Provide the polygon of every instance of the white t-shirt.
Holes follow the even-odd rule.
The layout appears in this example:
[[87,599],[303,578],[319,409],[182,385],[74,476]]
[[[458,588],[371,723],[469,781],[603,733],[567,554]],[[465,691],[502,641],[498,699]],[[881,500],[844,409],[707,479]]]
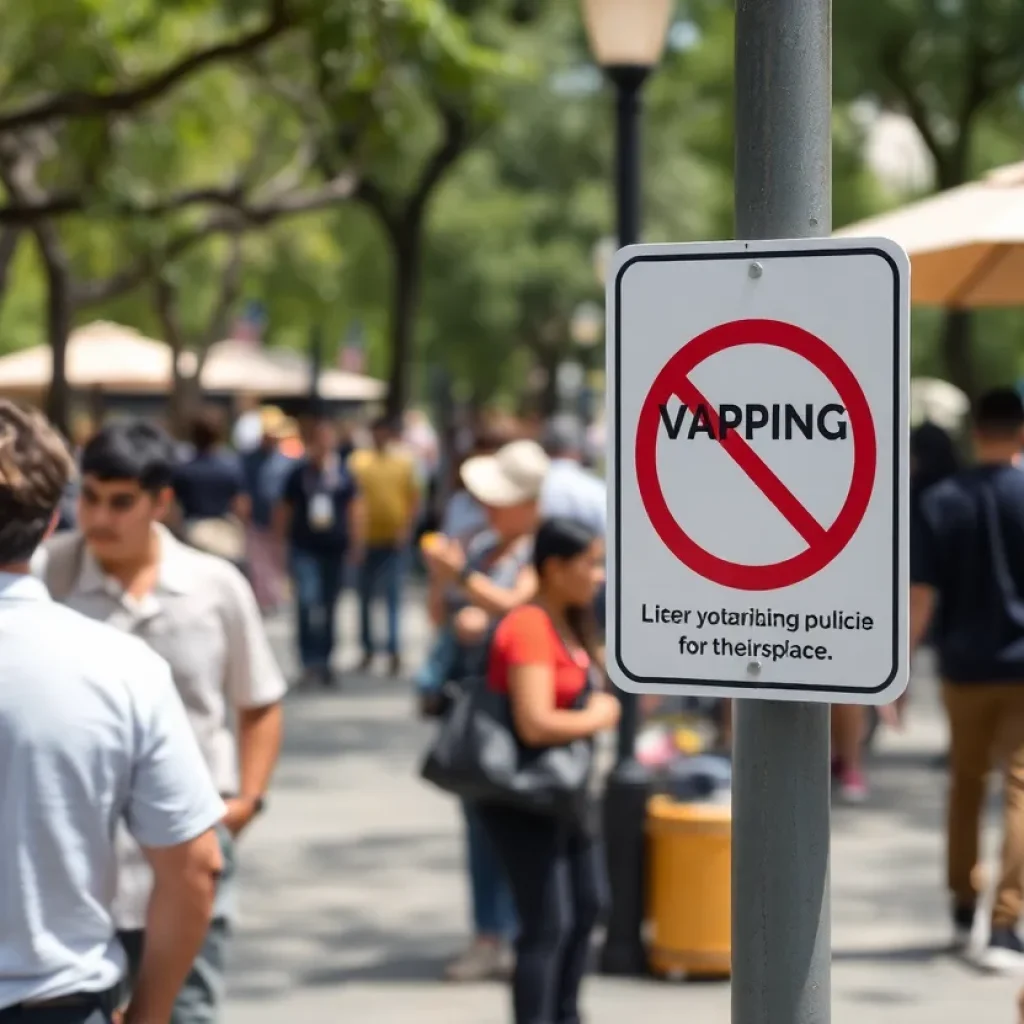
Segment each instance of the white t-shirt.
[[74,993],[107,991],[121,979],[125,965],[111,910],[116,880],[115,829],[123,820],[136,840],[145,847],[174,846],[199,836],[221,820],[224,809],[172,681],[168,665],[140,641],[52,602],[40,580],[0,573],[0,835],[0,1009],[27,1000],[51,999]]

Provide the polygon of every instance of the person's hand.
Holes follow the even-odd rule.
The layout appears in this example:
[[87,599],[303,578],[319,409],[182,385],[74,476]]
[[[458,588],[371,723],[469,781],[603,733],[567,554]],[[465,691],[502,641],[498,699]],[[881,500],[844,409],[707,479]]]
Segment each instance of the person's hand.
[[461,644],[470,645],[482,642],[486,637],[490,624],[490,618],[486,612],[477,607],[470,606],[461,609],[455,614],[452,620],[452,626],[457,639]]
[[587,712],[594,717],[596,724],[596,731],[603,731],[613,728],[618,724],[621,712],[621,705],[617,697],[610,693],[602,691],[596,691],[591,694],[588,700],[586,708]]
[[222,821],[232,835],[236,837],[250,824],[256,814],[256,802],[253,798],[239,797],[225,798],[226,812]]
[[418,699],[418,709],[420,717],[427,719],[439,717],[443,712],[445,708],[446,702],[444,694],[438,691],[427,691],[419,694]]
[[453,540],[446,538],[435,541],[423,553],[425,562],[432,575],[442,583],[456,582],[466,565],[466,557],[462,546]]

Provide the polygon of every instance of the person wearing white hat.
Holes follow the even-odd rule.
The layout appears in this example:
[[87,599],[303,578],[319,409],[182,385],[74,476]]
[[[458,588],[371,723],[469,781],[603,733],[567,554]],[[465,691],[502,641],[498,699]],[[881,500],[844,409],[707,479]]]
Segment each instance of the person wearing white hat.
[[463,465],[460,475],[468,491],[486,507],[503,510],[512,509],[536,514],[536,509],[526,509],[538,501],[550,468],[550,461],[542,447],[532,440],[518,440],[505,445],[492,455],[481,455],[468,459]]
[[[480,677],[486,669],[489,640],[495,625],[506,613],[534,598],[538,581],[532,563],[533,540],[539,521],[540,496],[551,464],[543,449],[531,440],[509,442],[494,453],[469,457],[459,473],[466,490],[485,510],[489,527],[464,549],[457,541],[439,535],[422,550],[431,578],[431,611],[438,625],[443,623],[454,631],[458,648],[453,680]],[[451,981],[474,981],[508,975],[512,965],[510,942],[515,926],[513,902],[505,874],[472,806],[464,805],[474,938],[468,949],[447,967],[446,976]]]

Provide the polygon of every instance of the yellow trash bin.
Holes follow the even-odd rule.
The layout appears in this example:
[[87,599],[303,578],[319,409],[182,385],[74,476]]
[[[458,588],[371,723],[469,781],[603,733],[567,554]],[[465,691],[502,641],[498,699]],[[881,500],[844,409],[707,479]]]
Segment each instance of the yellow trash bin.
[[666,796],[655,796],[649,801],[647,815],[648,853],[648,953],[650,970],[658,976],[683,975],[702,978],[729,977],[731,967],[731,809],[728,804],[704,803],[679,803]]

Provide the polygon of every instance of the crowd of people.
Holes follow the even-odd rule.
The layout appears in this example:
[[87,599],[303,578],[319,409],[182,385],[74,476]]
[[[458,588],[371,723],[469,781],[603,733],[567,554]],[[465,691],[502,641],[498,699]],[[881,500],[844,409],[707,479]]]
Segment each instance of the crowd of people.
[[[512,423],[491,424],[463,438],[450,466],[387,419],[376,420],[362,435],[319,411],[298,425],[276,408],[262,408],[230,447],[216,415],[198,415],[185,446],[146,419],[111,420],[72,449],[40,413],[0,401],[0,729],[0,826],[5,852],[0,867],[0,1021],[37,1019],[52,1024],[212,1022],[223,1000],[239,839],[264,808],[280,746],[286,682],[267,640],[263,620],[293,606],[300,686],[343,685],[346,672],[410,670],[423,715],[443,717],[459,686],[483,685],[507,702],[514,736],[525,749],[560,747],[615,727],[620,707],[602,668],[605,483],[584,465],[584,437],[573,422],[555,419],[539,433]],[[979,907],[978,834],[987,773],[994,764],[1005,769],[1005,842],[982,966],[995,971],[1024,969],[1024,949],[1017,931],[1024,885],[1024,640],[1024,405],[1015,391],[982,395],[973,412],[973,462],[962,464],[954,440],[928,423],[913,433],[910,639],[936,647],[950,725],[948,879],[955,932],[965,942]],[[473,934],[466,950],[445,969],[450,981],[508,979],[516,1024],[576,1022],[590,939],[609,895],[598,831],[587,818],[561,820],[540,807],[462,800]],[[423,665],[402,664],[402,591],[413,558],[423,565],[434,640]],[[836,708],[833,715],[835,768],[840,797],[865,797],[863,709]],[[335,607],[348,578],[359,594],[359,663],[338,664]],[[383,603],[384,637],[374,629],[377,600]],[[899,727],[905,701],[885,713]],[[728,704],[719,722],[728,737]]]

